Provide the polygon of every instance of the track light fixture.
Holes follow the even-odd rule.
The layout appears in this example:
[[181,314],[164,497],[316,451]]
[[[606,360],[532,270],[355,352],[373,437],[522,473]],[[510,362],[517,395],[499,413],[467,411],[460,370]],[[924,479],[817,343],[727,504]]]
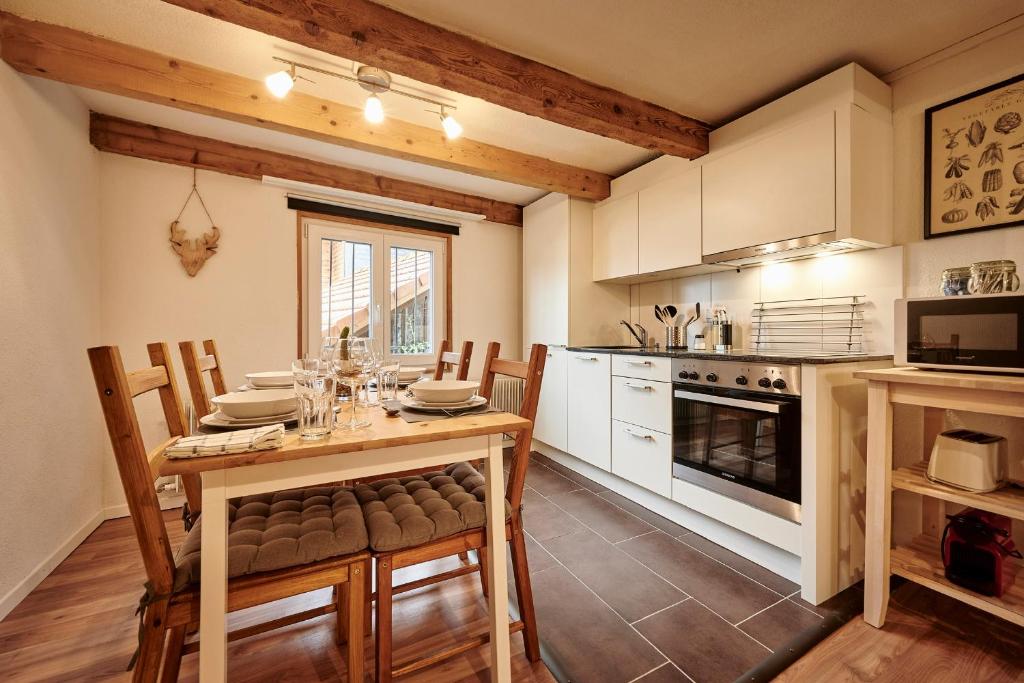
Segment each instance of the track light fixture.
[[454,140],[462,134],[463,129],[450,112],[456,110],[456,107],[422,96],[396,89],[392,87],[390,74],[382,69],[365,65],[357,67],[353,76],[274,56],[273,59],[288,66],[288,70],[282,70],[267,76],[264,81],[268,89],[276,97],[283,98],[292,90],[295,80],[305,77],[297,74],[298,68],[354,82],[370,93],[364,105],[364,116],[369,123],[378,124],[384,121],[385,115],[383,103],[379,95],[383,93],[390,93],[424,102],[438,107],[442,128],[448,140]]

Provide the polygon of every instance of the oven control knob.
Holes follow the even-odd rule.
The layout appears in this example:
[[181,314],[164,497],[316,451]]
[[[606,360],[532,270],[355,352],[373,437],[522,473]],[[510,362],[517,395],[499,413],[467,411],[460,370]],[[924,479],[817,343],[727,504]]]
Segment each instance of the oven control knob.
[[739,385],[743,386],[748,384],[748,379],[744,376],[738,376],[735,380],[736,384]]
[[758,380],[758,386],[762,388],[771,388],[772,384],[770,379],[766,377],[763,377]]
[[780,378],[772,381],[772,387],[778,390],[784,390],[787,386],[786,381]]
[[699,375],[697,372],[691,371],[688,375],[689,379],[694,381],[699,379]]
[[680,379],[684,380],[688,378],[688,374],[686,371],[682,371],[678,373],[679,380]]
[[718,376],[716,373],[712,372],[706,375],[705,379],[709,382],[717,382],[718,380]]

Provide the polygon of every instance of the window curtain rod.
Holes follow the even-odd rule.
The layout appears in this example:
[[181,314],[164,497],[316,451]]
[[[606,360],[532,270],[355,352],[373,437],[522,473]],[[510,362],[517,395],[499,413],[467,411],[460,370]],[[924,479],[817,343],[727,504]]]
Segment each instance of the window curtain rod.
[[352,218],[391,226],[411,228],[441,234],[458,236],[461,228],[457,225],[436,222],[423,219],[378,212],[367,209],[354,207],[306,198],[288,195],[287,200],[288,209],[345,218]]

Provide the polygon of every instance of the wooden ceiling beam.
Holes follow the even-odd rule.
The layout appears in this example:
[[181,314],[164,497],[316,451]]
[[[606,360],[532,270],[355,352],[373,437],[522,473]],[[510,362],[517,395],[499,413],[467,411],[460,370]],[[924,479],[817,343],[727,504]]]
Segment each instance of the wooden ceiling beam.
[[0,57],[17,70],[30,75],[246,123],[376,153],[573,196],[599,200],[610,195],[610,176],[597,172],[463,138],[449,142],[439,129],[420,126],[391,118],[376,126],[366,123],[361,109],[295,91],[282,100],[269,95],[263,82],[220,71],[64,27],[28,20],[0,11]]
[[461,193],[403,180],[376,175],[368,172],[266,150],[239,145],[92,112],[90,118],[90,141],[98,150],[140,158],[196,168],[257,180],[269,176],[406,201],[429,206],[484,215],[488,221],[518,226],[522,226],[522,207],[513,204]]
[[341,2],[321,2],[310,0],[165,0],[165,2],[341,57],[372,65],[426,83],[481,99],[519,112],[671,155],[692,158],[707,154],[709,125],[673,111],[429,23],[368,0],[345,0]]

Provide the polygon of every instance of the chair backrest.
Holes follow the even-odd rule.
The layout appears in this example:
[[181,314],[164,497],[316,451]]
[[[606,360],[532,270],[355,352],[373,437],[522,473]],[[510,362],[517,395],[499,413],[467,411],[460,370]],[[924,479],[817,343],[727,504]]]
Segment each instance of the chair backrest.
[[452,346],[450,340],[444,340],[440,346],[433,379],[438,380],[443,378],[444,372],[453,366],[457,367],[456,380],[467,380],[473,347],[473,341],[464,341],[461,353],[456,353],[451,351]]
[[208,339],[203,342],[204,355],[199,355],[196,345],[191,341],[183,341],[178,343],[193,405],[197,418],[206,416],[212,412],[212,405],[206,383],[203,377],[203,372],[209,372],[216,395],[228,393],[223,376],[221,363],[214,340]]
[[[535,422],[547,353],[547,346],[540,344],[534,344],[531,349],[529,361],[514,361],[498,358],[500,347],[499,342],[490,342],[486,354],[479,394],[490,401],[496,375],[505,375],[525,380],[523,398],[519,412],[519,416]],[[533,428],[531,424],[530,429],[517,435],[512,457],[506,489],[506,497],[513,509],[518,509],[521,503],[531,448]]]
[[113,346],[89,348],[88,353],[101,405],[128,505],[150,584],[155,594],[169,594],[173,586],[174,561],[154,484],[163,456],[159,454],[168,443],[161,444],[150,455],[146,452],[133,402],[134,397],[153,390],[158,390],[171,441],[184,433],[185,419],[168,348],[165,343],[152,343],[147,346],[152,367],[126,373],[118,348]]

